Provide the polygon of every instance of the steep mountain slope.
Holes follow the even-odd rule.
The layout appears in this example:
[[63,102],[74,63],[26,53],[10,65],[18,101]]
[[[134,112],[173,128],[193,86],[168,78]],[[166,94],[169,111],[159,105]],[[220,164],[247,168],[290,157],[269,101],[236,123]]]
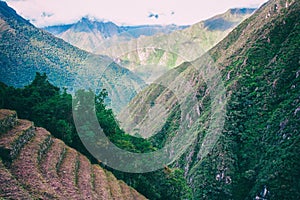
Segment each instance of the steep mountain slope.
[[[298,154],[300,150],[300,92],[300,47],[300,2],[296,0],[270,0],[254,14],[236,28],[223,40],[205,55],[190,63],[185,63],[166,74],[134,98],[128,109],[121,114],[120,118],[126,128],[136,131],[145,137],[149,137],[147,126],[157,135],[150,137],[159,147],[177,142],[172,139],[181,132],[182,124],[188,121],[188,134],[196,136],[182,155],[177,157],[173,165],[178,166],[185,170],[186,178],[193,190],[195,199],[300,199],[300,185],[299,180],[300,160]],[[218,125],[223,127],[222,132],[217,125],[214,132],[211,122],[226,112],[224,127],[221,120]],[[223,98],[213,101],[218,91],[215,85],[222,88],[223,84],[226,91],[226,102]],[[185,112],[185,102],[181,101],[181,94],[189,99],[196,99],[196,104],[188,105],[190,112]],[[227,110],[213,110],[214,106],[223,104],[225,101]],[[214,76],[219,74],[209,74],[219,69],[221,80]],[[157,125],[157,121],[161,120],[163,124]],[[224,83],[218,85],[214,80]]]
[[135,95],[137,90],[144,86],[144,82],[138,77],[128,70],[123,68],[116,64],[113,60],[106,56],[94,55],[78,49],[42,30],[36,28],[20,16],[4,2],[0,0],[0,67],[0,81],[13,86],[21,87],[30,83],[33,79],[36,72],[45,72],[48,76],[51,82],[60,87],[67,87],[68,90],[73,91],[79,87],[95,89],[106,88],[113,103],[112,107],[117,111],[123,106],[127,104],[130,99]]
[[114,42],[114,43],[127,41],[132,39],[137,38],[143,35],[146,36],[151,36],[160,33],[170,33],[176,30],[181,30],[189,26],[184,26],[168,25],[164,26],[160,25],[152,25],[130,26],[118,26],[111,22],[103,22],[85,17],[76,23],[65,25],[61,25],[46,27],[43,29],[52,33],[56,36],[63,39],[73,45],[90,52],[95,52],[99,45],[105,41],[110,40]]
[[107,41],[99,46],[94,52],[107,55],[113,58],[118,58],[119,64],[131,70],[141,76],[148,82],[152,82],[165,72],[185,61],[191,61],[199,57],[225,37],[235,26],[248,17],[256,10],[254,9],[245,8],[241,9],[231,9],[224,13],[207,20],[195,24],[183,30],[175,31],[169,34],[160,34],[149,37],[143,36],[129,42],[115,43],[112,41]]
[[67,146],[61,141],[52,137],[50,133],[43,128],[35,127],[31,121],[23,120],[17,118],[16,112],[8,110],[0,109],[0,122],[1,126],[0,139],[0,149],[1,153],[0,164],[0,198],[11,199],[104,199],[147,199],[128,186],[123,182],[118,180],[109,172],[96,165],[92,165],[87,158],[73,149]]

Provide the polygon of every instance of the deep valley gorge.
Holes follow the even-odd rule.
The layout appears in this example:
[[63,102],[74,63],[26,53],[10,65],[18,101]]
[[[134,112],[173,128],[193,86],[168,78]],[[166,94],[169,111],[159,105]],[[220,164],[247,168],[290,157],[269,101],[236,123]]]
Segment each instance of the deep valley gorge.
[[[293,200],[300,199],[300,0],[269,0],[257,8],[232,8],[222,13],[190,25],[122,25],[108,21],[102,21],[86,16],[75,22],[41,27],[37,27],[29,20],[23,17],[6,2],[0,0],[0,199],[106,199],[125,200],[135,199],[172,200],[180,199],[203,200]],[[165,16],[160,13],[155,15],[151,13],[148,17],[155,20]]]

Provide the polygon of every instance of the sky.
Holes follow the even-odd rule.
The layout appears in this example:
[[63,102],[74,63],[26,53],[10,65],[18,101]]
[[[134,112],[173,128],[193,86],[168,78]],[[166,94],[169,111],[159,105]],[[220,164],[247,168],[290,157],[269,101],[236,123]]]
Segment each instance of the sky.
[[4,0],[23,17],[30,20],[30,22],[39,27],[73,23],[79,20],[83,17],[88,17],[104,21],[111,21],[119,25],[133,25],[156,24],[160,24],[164,25],[168,24],[185,25],[190,25],[213,16],[224,12],[230,8],[250,7],[251,8],[258,7],[268,0],[105,0],[107,1],[101,0]]

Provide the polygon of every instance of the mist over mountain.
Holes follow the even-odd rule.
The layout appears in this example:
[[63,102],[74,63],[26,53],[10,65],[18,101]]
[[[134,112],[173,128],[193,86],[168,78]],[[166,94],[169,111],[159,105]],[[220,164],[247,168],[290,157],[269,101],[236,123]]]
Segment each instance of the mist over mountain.
[[137,38],[143,35],[147,36],[151,36],[160,33],[164,33],[168,34],[176,30],[181,30],[189,27],[189,25],[183,26],[178,26],[173,24],[169,25],[145,25],[123,26],[119,26],[112,22],[106,21],[99,21],[90,17],[84,17],[77,22],[72,24],[60,25],[51,26],[45,27],[43,29],[55,35],[58,35],[63,33],[70,29],[75,32],[88,32],[97,30],[97,31],[101,32],[104,38],[108,38],[113,36],[124,32],[128,32],[132,37]]
[[209,30],[216,30],[225,31],[234,27],[240,23],[239,16],[248,15],[252,14],[256,9],[257,8],[235,8],[228,10],[226,13],[222,14],[216,16],[211,18],[204,21],[204,27],[208,29]]

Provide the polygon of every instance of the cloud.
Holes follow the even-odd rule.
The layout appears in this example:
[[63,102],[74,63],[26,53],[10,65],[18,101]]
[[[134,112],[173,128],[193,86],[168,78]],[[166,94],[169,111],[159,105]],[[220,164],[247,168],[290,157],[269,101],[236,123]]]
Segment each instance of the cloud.
[[72,23],[78,20],[84,16],[93,16],[98,19],[102,19],[108,21],[112,21],[118,24],[136,25],[141,24],[177,24],[181,25],[188,24],[193,24],[220,13],[224,12],[230,8],[239,7],[256,7],[267,1],[265,0],[208,0],[139,0],[68,0],[6,0],[6,2],[25,18],[30,20],[35,25],[40,27],[50,25]]
[[150,18],[154,18],[158,19],[159,17],[159,15],[157,14],[151,13],[147,16]]
[[52,13],[42,12],[42,15],[41,16],[45,18],[45,17],[49,17],[48,18],[53,16],[55,14]]

